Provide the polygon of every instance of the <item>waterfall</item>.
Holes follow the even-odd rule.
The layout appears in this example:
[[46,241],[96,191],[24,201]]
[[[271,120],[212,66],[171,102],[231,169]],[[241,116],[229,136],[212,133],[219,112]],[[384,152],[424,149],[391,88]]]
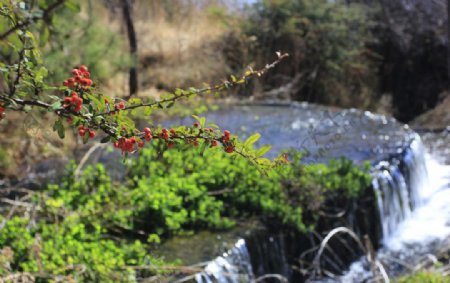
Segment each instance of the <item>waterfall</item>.
[[[443,247],[449,247],[450,228],[449,224],[450,214],[450,165],[441,164],[432,156],[425,152],[424,147],[418,134],[409,146],[397,158],[393,158],[390,162],[379,162],[373,171],[374,177],[374,189],[376,193],[383,234],[383,248],[377,252],[377,259],[382,262],[390,277],[401,275],[405,270],[404,262],[413,267],[420,262],[421,258],[437,252]],[[352,264],[346,274],[338,279],[338,282],[366,282],[374,278],[365,256]],[[322,281],[326,282],[336,282],[334,281]]]
[[423,201],[423,192],[420,192],[428,180],[428,174],[424,156],[425,152],[424,147],[419,135],[414,134],[411,142],[409,146],[403,149],[395,156],[386,161],[381,161],[375,165],[372,171],[373,179],[373,187],[376,195],[383,236],[383,240],[390,238],[400,223],[409,217],[415,208],[417,208]]
[[203,272],[196,274],[195,279],[197,283],[229,283],[250,282],[254,280],[254,277],[249,255],[245,240],[240,239],[231,250],[212,261],[206,266]]

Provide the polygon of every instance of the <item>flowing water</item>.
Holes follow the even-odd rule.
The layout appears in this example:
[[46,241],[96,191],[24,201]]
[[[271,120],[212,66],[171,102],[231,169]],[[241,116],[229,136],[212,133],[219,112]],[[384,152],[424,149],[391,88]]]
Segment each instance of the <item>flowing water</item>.
[[[372,225],[380,225],[382,233],[381,248],[378,252],[378,260],[387,266],[387,274],[394,276],[417,263],[423,256],[436,252],[445,245],[450,237],[450,166],[439,163],[436,158],[427,153],[419,135],[392,119],[355,110],[335,111],[305,104],[278,107],[268,106],[236,107],[209,114],[208,120],[219,121],[234,132],[240,132],[245,135],[257,131],[263,135],[262,143],[274,144],[274,154],[285,148],[294,148],[307,151],[306,162],[324,161],[334,157],[345,156],[359,162],[366,160],[372,161],[373,188],[376,196],[380,222]],[[203,272],[196,275],[196,282],[255,282],[255,277],[250,260],[252,254],[248,253],[244,240],[240,240],[233,249],[226,254],[210,262]],[[351,265],[349,269],[343,276],[332,279],[316,278],[316,282],[362,282],[372,277],[370,267],[365,257]],[[443,147],[448,150],[448,145]]]

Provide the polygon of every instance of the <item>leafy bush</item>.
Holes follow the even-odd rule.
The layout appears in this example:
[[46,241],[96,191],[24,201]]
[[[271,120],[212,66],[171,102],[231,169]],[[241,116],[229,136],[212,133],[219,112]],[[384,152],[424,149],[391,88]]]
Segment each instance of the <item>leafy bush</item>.
[[[183,149],[159,151],[158,146],[165,146],[157,143],[155,147],[143,149],[139,156],[130,160],[128,174],[124,184],[113,182],[102,164],[89,166],[77,177],[75,163],[69,165],[67,173],[60,185],[50,185],[46,190],[33,194],[33,201],[36,206],[36,215],[30,218],[27,214],[6,219],[0,234],[0,275],[16,272],[28,272],[37,277],[59,276],[80,281],[134,281],[138,275],[132,266],[146,266],[147,275],[161,271],[156,269],[163,263],[147,255],[148,243],[158,243],[161,239],[177,234],[203,229],[227,229],[232,227],[237,219],[252,217],[271,225],[302,231],[314,228],[321,206],[327,198],[355,198],[370,186],[370,178],[366,169],[357,167],[350,161],[344,159],[332,161],[329,165],[318,164],[302,165],[300,153],[291,153],[291,165],[280,166],[264,175],[245,158],[230,158],[220,149],[212,149],[199,154],[200,149],[187,146]],[[317,216],[306,218],[304,214]]]
[[14,217],[6,222],[0,235],[0,245],[3,249],[2,255],[8,250],[12,251],[9,258],[0,258],[0,275],[4,275],[10,272],[25,272],[33,274],[39,278],[47,279],[62,276],[68,281],[71,280],[87,282],[106,282],[115,281],[126,282],[135,281],[136,274],[132,268],[126,266],[149,264],[149,259],[145,247],[140,241],[128,243],[124,240],[116,241],[106,238],[102,227],[83,223],[78,215],[74,213],[66,216],[57,223],[50,223],[40,219],[36,224],[28,217]]
[[370,52],[366,46],[371,39],[369,29],[370,23],[367,18],[365,11],[360,5],[337,3],[340,1],[314,0],[259,0],[249,11],[249,16],[244,25],[244,30],[246,35],[255,39],[256,43],[252,53],[256,62],[270,58],[275,50],[282,50],[290,53],[292,59],[289,64],[278,67],[279,76],[272,76],[265,81],[266,85],[273,87],[278,87],[293,79],[298,78],[292,89],[291,97],[296,99],[342,106],[368,106],[373,97],[373,90],[376,85],[376,71],[368,56]]

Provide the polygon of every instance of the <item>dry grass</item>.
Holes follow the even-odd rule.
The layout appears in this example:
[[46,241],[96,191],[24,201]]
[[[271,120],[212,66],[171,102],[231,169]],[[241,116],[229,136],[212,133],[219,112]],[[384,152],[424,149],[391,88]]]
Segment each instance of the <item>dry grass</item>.
[[159,89],[171,89],[178,87],[198,86],[203,82],[213,82],[224,78],[228,70],[219,43],[228,30],[222,22],[208,12],[208,3],[204,3],[206,7],[200,7],[186,2],[175,3],[169,10],[148,1],[137,1],[135,22],[139,41],[140,69],[140,78],[144,90],[155,86]]

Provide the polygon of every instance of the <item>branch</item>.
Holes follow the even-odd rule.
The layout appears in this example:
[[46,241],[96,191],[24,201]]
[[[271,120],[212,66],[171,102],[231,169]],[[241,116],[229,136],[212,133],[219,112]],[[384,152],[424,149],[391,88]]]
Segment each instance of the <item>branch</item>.
[[6,38],[11,34],[17,30],[24,28],[31,24],[33,22],[46,18],[56,9],[63,4],[66,0],[57,0],[57,1],[44,10],[42,16],[34,16],[27,19],[23,22],[16,25],[9,30],[0,35],[0,40],[4,40]]
[[41,101],[37,100],[26,100],[15,98],[11,98],[1,95],[0,96],[0,100],[7,101],[11,101],[16,104],[24,106],[28,105],[31,106],[35,106],[47,109],[52,106],[51,105]]
[[[282,54],[277,51],[278,58],[277,60],[261,69],[256,71],[252,70],[247,72],[238,79],[231,81],[226,81],[220,84],[216,85],[212,87],[208,87],[200,89],[196,89],[191,91],[185,91],[179,95],[175,94],[171,97],[164,99],[156,101],[151,102],[132,105],[125,107],[119,111],[130,110],[143,107],[152,107],[160,105],[164,103],[170,103],[182,98],[201,94],[207,92],[219,91],[228,88],[238,85],[244,82],[250,78],[256,76],[260,77],[269,70],[273,68],[283,60],[290,55],[286,53]],[[99,116],[110,115],[119,110],[113,109],[102,113],[95,114],[94,117]]]

